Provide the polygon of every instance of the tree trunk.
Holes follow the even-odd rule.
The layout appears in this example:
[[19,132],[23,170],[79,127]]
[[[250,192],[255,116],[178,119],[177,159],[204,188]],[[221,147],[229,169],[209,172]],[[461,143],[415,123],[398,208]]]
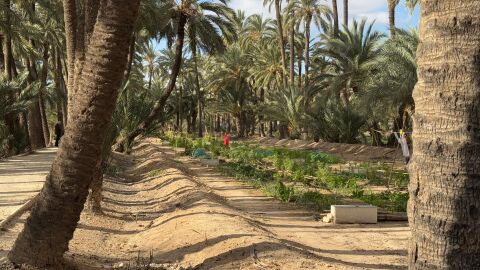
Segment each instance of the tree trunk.
[[286,62],[285,43],[283,33],[283,24],[281,12],[281,5],[280,0],[275,0],[274,4],[275,4],[276,15],[277,25],[277,31],[279,46],[281,54],[282,62],[282,69],[283,67],[282,78],[283,86],[287,86],[286,69]]
[[[153,124],[159,113],[163,111],[165,105],[168,98],[175,87],[176,81],[181,68],[182,61],[183,47],[185,35],[185,26],[187,19],[186,14],[180,13],[177,31],[175,59],[172,68],[172,70],[168,84],[164,93],[160,98],[154,105],[150,113],[144,121],[138,125],[136,129],[127,136],[126,141],[129,146],[137,136],[145,132]],[[126,142],[123,140],[116,143],[116,149],[119,149],[118,145],[122,145]]]
[[349,11],[348,4],[348,0],[343,0],[344,5],[343,9],[344,13],[343,24],[344,22],[344,27],[347,28],[348,28],[348,19],[349,21],[348,15],[349,17],[348,13]]
[[139,4],[139,0],[105,0],[102,4],[86,55],[85,67],[76,87],[75,102],[72,107],[70,121],[68,125],[60,147],[44,186],[38,196],[23,229],[8,256],[10,260],[17,264],[25,263],[41,268],[61,263],[63,254],[68,248],[68,242],[72,237],[84,205],[95,168],[101,158],[101,149],[114,108],[126,62],[129,43]]
[[38,100],[40,111],[42,126],[44,139],[45,141],[45,145],[48,146],[50,145],[50,135],[47,118],[46,113],[45,103],[44,96],[44,92],[46,89],[47,84],[48,66],[48,60],[49,56],[48,51],[48,45],[44,43],[43,64],[40,78],[41,82],[41,87],[38,94]]
[[410,226],[412,232],[409,250],[409,269],[478,269],[480,265],[480,176],[479,164],[480,146],[480,74],[480,6],[477,0],[451,1],[425,0],[421,3],[420,41],[418,49],[418,82],[413,93],[415,108],[413,140],[413,159],[409,167],[410,176],[408,213]]
[[290,70],[290,84],[292,87],[296,84],[294,79],[295,75],[295,22],[293,18],[293,14],[289,15],[292,16],[290,24],[289,38],[290,56],[290,60],[289,58],[290,64],[289,66]]
[[338,12],[337,4],[337,0],[332,0],[332,9],[334,26],[333,32],[334,30],[334,35],[337,36],[339,29]]
[[309,55],[310,49],[310,26],[312,18],[311,16],[308,16],[305,23],[305,69],[305,87],[308,86],[309,74],[310,59]]
[[203,114],[202,105],[202,95],[200,87],[199,77],[198,64],[197,53],[197,49],[196,42],[193,41],[192,49],[192,55],[194,64],[195,80],[195,84],[197,95],[197,104],[199,121],[198,128],[198,137],[203,137],[203,133],[202,118]]
[[395,10],[397,3],[398,0],[387,0],[388,5],[389,23],[390,36],[393,37],[395,36]]
[[[77,11],[76,0],[64,0],[63,2],[64,12],[65,32],[67,63],[66,67],[68,76],[67,81],[68,104],[72,104],[73,96],[74,92],[73,87],[73,82],[75,63],[76,37],[77,15]],[[70,109],[68,109],[67,118],[69,117],[68,114]]]
[[[33,150],[45,147],[45,139],[43,133],[42,121],[39,103],[37,99],[36,102],[32,102],[28,110],[27,117],[28,129],[30,140],[30,144]],[[25,61],[25,65],[28,71],[28,80],[27,80],[29,84],[33,83],[37,78],[37,71],[28,57]]]

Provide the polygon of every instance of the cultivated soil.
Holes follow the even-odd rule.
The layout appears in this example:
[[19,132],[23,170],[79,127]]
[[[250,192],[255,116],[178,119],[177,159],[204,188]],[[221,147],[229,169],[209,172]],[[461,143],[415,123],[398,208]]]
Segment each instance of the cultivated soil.
[[[207,168],[194,159],[178,155],[171,148],[162,145],[159,139],[148,138],[143,140],[135,147],[130,155],[114,154],[112,162],[116,168],[121,168],[121,172],[114,176],[107,176],[104,184],[103,215],[94,215],[86,211],[83,212],[66,257],[70,269],[242,269],[404,269],[406,262],[406,249],[409,232],[407,223],[381,223],[374,225],[342,225],[324,224],[317,220],[318,213],[313,213],[289,204],[280,202],[241,182],[222,175],[213,168]],[[5,231],[0,231],[0,263],[5,257],[23,226],[28,213],[21,217]],[[149,264],[150,268],[140,266]]]

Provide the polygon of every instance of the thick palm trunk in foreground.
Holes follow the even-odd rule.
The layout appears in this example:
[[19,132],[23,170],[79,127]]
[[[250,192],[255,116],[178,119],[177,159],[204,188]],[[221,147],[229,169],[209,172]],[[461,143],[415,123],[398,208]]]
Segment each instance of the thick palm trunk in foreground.
[[9,259],[18,264],[27,263],[41,268],[61,262],[63,254],[68,248],[69,241],[72,237],[85,202],[92,176],[101,156],[102,143],[107,131],[116,100],[117,92],[121,82],[126,62],[129,43],[140,0],[102,0],[96,24],[87,50],[82,74],[76,82],[75,102],[71,107],[71,114],[62,143],[45,184],[38,197],[23,230],[18,237],[9,255]]
[[409,250],[409,269],[480,269],[480,75],[480,6],[477,0],[442,0],[423,0],[421,4],[420,43],[418,50],[418,82],[414,91],[415,108],[413,142],[414,155],[409,169],[410,177],[408,214],[412,233]]

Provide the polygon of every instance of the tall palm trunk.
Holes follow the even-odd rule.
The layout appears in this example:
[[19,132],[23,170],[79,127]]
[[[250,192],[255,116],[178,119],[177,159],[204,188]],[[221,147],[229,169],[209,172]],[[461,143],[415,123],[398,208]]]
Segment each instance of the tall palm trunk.
[[287,86],[286,67],[287,66],[285,48],[285,43],[283,33],[283,24],[281,12],[280,0],[275,0],[276,19],[277,21],[277,32],[279,45],[281,54],[283,70],[282,78],[283,86]]
[[41,87],[38,94],[38,100],[40,111],[42,126],[45,143],[46,146],[49,146],[50,142],[50,134],[47,121],[46,110],[45,105],[44,92],[46,89],[47,84],[48,66],[49,53],[48,52],[48,44],[45,44],[44,47],[43,59],[43,63],[40,80],[41,78]]
[[395,36],[395,10],[397,3],[398,0],[387,0],[388,5],[389,23],[390,36],[393,37]]
[[290,14],[291,18],[292,21],[290,23],[289,28],[289,38],[290,56],[290,60],[289,58],[290,64],[289,66],[290,70],[290,85],[293,87],[295,84],[295,22],[293,18],[293,14]]
[[95,168],[100,160],[102,144],[113,112],[119,88],[122,80],[124,69],[126,62],[129,43],[139,4],[139,0],[104,0],[102,4],[86,55],[82,76],[79,78],[75,102],[72,106],[70,120],[50,172],[25,224],[12,249],[8,255],[9,259],[17,264],[28,264],[41,268],[61,262],[63,254],[68,248],[68,242],[72,237],[84,205]]
[[[74,91],[73,88],[73,83],[75,63],[76,40],[77,12],[76,0],[64,0],[63,3],[64,10],[65,34],[67,62],[66,70],[68,75],[67,80],[67,103],[70,104],[72,103]],[[70,109],[67,109],[68,113]],[[67,115],[67,120],[69,117]]]
[[348,27],[348,26],[349,17],[348,19],[349,14],[348,16],[349,11],[348,4],[348,0],[343,0],[344,5],[343,10],[344,15],[343,20],[344,26],[347,27]]
[[171,93],[175,87],[176,81],[181,68],[182,61],[183,55],[182,56],[185,36],[185,27],[187,20],[186,14],[180,13],[179,18],[176,37],[175,59],[172,68],[172,70],[168,84],[164,93],[160,98],[154,105],[152,109],[147,117],[144,121],[140,123],[134,131],[129,134],[127,138],[116,143],[115,150],[121,150],[123,145],[126,141],[129,146],[137,136],[145,132],[154,122],[154,121],[163,110],[167,100]]
[[[32,102],[28,110],[27,116],[28,130],[30,140],[30,144],[33,150],[45,147],[45,141],[43,133],[42,121],[41,116],[39,102]],[[28,57],[25,61],[25,65],[28,71],[28,83],[32,84],[38,77],[36,69],[31,60]]]
[[337,0],[332,0],[332,11],[333,15],[334,29],[333,28],[335,37],[338,34],[339,28],[338,13]]
[[305,21],[305,49],[304,47],[305,53],[305,87],[308,86],[309,75],[310,57],[310,26],[312,18],[312,16],[311,15],[307,15],[307,17]]
[[480,6],[477,0],[449,1],[423,0],[421,4],[420,41],[417,55],[418,59],[418,82],[413,93],[415,108],[413,140],[413,160],[409,167],[410,176],[408,214],[412,233],[409,249],[409,269],[478,269],[480,265],[480,176],[479,162],[480,150],[480,89],[480,64]]
[[197,104],[199,121],[198,122],[198,137],[203,137],[203,132],[202,119],[203,115],[202,100],[202,95],[200,87],[199,78],[198,64],[197,51],[196,44],[194,44],[192,50],[192,56],[194,61],[195,83],[197,94]]
[[[11,28],[10,17],[11,7],[10,0],[4,0],[2,9],[4,16],[4,20],[5,26],[7,31],[4,31],[3,47],[4,65],[5,73],[8,81],[13,80],[12,64],[13,60],[12,43],[10,29]],[[16,116],[12,113],[5,115],[5,123],[7,127],[9,135],[14,135],[16,132],[15,120]],[[8,143],[9,155],[17,154],[13,152],[15,140],[13,136],[9,136]],[[15,95],[16,94],[12,93],[10,99],[11,100],[15,100]]]

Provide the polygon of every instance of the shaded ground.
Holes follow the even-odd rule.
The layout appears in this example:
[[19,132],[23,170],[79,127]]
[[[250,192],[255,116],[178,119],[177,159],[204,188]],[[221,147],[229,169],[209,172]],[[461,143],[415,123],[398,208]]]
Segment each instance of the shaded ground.
[[45,177],[49,170],[52,161],[55,156],[57,148],[47,148],[38,150],[33,154],[29,155],[12,157],[4,160],[0,160],[0,222],[39,192],[42,187],[45,180]]
[[[94,216],[87,212],[83,213],[66,258],[80,269],[101,269],[124,266],[136,262],[153,262],[160,269],[178,269],[184,267],[200,269],[402,269],[406,261],[406,241],[410,233],[405,223],[385,223],[377,225],[333,225],[320,223],[313,218],[313,214],[294,206],[276,201],[250,186],[221,175],[212,169],[203,166],[187,157],[177,156],[170,148],[161,146],[159,139],[147,139],[137,146],[131,156],[114,154],[115,167],[125,170],[117,176],[105,180],[103,207],[105,216]],[[26,214],[6,232],[0,232],[0,258],[6,254],[23,225]]]

